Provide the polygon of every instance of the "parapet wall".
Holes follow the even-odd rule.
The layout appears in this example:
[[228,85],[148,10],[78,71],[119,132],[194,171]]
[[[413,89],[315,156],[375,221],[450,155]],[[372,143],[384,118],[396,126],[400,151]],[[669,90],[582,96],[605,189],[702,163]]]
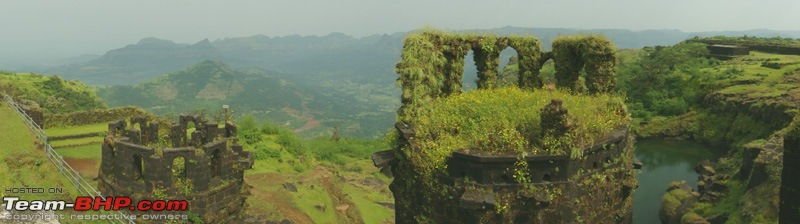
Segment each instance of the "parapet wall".
[[[149,123],[145,117],[132,117],[130,124],[138,124],[140,129],[133,127],[126,129],[127,123],[122,120],[110,123],[102,148],[102,162],[99,174],[99,188],[103,195],[132,195],[133,200],[151,199],[188,200],[191,213],[198,215],[206,222],[212,223],[225,221],[237,216],[242,209],[248,193],[243,177],[244,171],[252,167],[253,158],[251,153],[244,151],[236,138],[236,126],[228,121],[222,129],[215,123],[209,123],[200,116],[181,115],[181,123],[172,125],[170,136],[159,136],[158,122]],[[194,122],[195,130],[191,132],[191,139],[186,135],[189,122]]]
[[[586,150],[583,158],[576,160],[570,159],[568,155],[539,156],[529,156],[524,158],[528,165],[526,172],[531,176],[531,184],[545,184],[553,182],[562,182],[567,181],[576,176],[589,174],[593,171],[620,164],[615,161],[627,146],[627,128],[622,128],[614,132],[605,140]],[[517,156],[488,156],[474,155],[456,150],[447,161],[447,171],[451,178],[467,178],[479,184],[517,184],[517,181],[513,178],[514,164],[520,160]]]
[[[390,186],[396,201],[396,223],[418,223],[428,221],[434,223],[450,222],[455,223],[632,223],[632,194],[637,186],[633,169],[633,137],[625,126],[609,133],[606,137],[586,149],[582,157],[577,159],[570,159],[568,155],[531,156],[523,158],[528,164],[527,170],[522,171],[530,175],[530,183],[521,183],[516,180],[515,164],[521,158],[514,156],[479,155],[458,151],[446,158],[447,172],[432,183],[419,182],[421,173],[412,164],[410,156],[400,151],[398,157],[389,162],[395,179]],[[414,134],[409,125],[397,124],[396,128],[404,144],[414,144]]]
[[[602,36],[592,35],[560,37],[553,41],[553,51],[542,54],[539,39],[529,36],[509,36],[446,34],[435,30],[411,34],[405,39],[401,60],[397,63],[398,83],[402,86],[401,103],[396,126],[399,136],[396,148],[372,154],[374,163],[384,171],[389,168],[394,178],[390,186],[395,198],[396,223],[632,223],[632,193],[637,186],[633,165],[633,137],[628,131],[628,122],[614,130],[603,129],[597,138],[571,138],[570,134],[575,125],[570,121],[560,99],[554,99],[541,110],[538,127],[530,127],[520,122],[516,127],[499,130],[513,132],[507,136],[495,133],[479,133],[456,146],[483,149],[488,143],[475,139],[484,134],[502,143],[504,137],[512,138],[509,142],[520,143],[513,138],[526,138],[541,142],[546,153],[532,145],[523,147],[512,143],[508,145],[499,144],[488,150],[452,149],[435,151],[438,145],[432,144],[423,151],[416,142],[413,127],[422,115],[422,106],[437,99],[461,93],[464,57],[472,50],[477,71],[479,89],[495,89],[500,51],[509,47],[517,51],[519,71],[518,87],[531,91],[545,91],[539,71],[545,62],[552,59],[555,65],[557,86],[575,93],[608,94],[615,88],[615,52],[614,45]],[[424,141],[438,141],[439,134],[427,133]],[[623,104],[619,115],[628,116]],[[585,82],[580,82],[580,74],[586,72]],[[443,132],[459,132],[457,128]],[[579,144],[574,141],[592,141]],[[483,119],[473,116],[468,119]],[[442,137],[443,143],[449,139]]]

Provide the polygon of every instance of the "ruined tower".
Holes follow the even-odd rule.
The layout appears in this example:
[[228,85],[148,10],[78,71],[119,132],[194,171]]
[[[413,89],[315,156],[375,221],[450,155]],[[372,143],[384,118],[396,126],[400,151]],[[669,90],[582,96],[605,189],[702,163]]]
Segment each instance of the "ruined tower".
[[[390,186],[396,205],[396,223],[631,223],[633,194],[638,185],[633,168],[633,137],[629,131],[630,119],[622,100],[609,95],[615,83],[613,75],[615,63],[613,45],[602,37],[594,36],[567,37],[554,41],[553,52],[541,53],[538,40],[533,37],[505,37],[449,34],[433,30],[407,36],[402,58],[397,67],[402,87],[402,106],[399,110],[395,144],[392,149],[375,153],[372,161],[383,170],[390,169],[394,179]],[[520,65],[518,88],[497,88],[494,83],[499,51],[510,46],[517,51]],[[461,93],[460,74],[464,55],[471,50],[475,51],[480,91]],[[549,56],[556,64],[556,77],[560,90],[543,90],[539,70]],[[582,71],[589,74],[584,83],[577,74]],[[586,120],[583,116],[597,116]],[[498,113],[481,113],[486,110]]]
[[[98,175],[99,189],[104,196],[130,196],[134,204],[140,200],[186,200],[188,204],[188,211],[173,212],[177,214],[191,214],[197,216],[207,223],[217,223],[238,218],[249,192],[243,178],[244,171],[252,168],[253,162],[252,154],[243,150],[236,137],[236,125],[228,121],[222,128],[219,124],[210,122],[198,115],[180,115],[180,124],[171,124],[169,135],[159,136],[159,122],[150,122],[144,117],[131,117],[130,122],[130,129],[124,119],[110,123],[102,147],[102,161]],[[190,122],[195,125],[189,139],[187,129]]]

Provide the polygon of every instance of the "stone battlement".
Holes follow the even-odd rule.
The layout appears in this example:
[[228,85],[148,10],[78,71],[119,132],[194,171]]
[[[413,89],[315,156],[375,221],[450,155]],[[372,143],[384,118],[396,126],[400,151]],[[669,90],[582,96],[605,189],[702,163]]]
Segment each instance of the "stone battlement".
[[[209,122],[200,115],[180,115],[180,123],[171,125],[169,136],[159,136],[158,122],[149,122],[147,118],[140,116],[130,118],[130,128],[126,127],[128,123],[122,120],[109,123],[109,128],[102,147],[102,162],[99,174],[99,189],[103,195],[130,195],[134,200],[151,199],[188,200],[191,212],[201,217],[206,222],[219,222],[236,216],[242,207],[248,194],[244,182],[244,171],[253,167],[253,154],[243,150],[236,137],[236,125],[228,121],[222,129],[218,124]],[[187,132],[189,122],[194,123],[195,128],[189,136]]]
[[[588,93],[593,96],[610,94],[614,88],[616,64],[614,45],[602,36],[590,35],[557,38],[553,43],[552,52],[542,53],[538,39],[528,36],[461,35],[432,31],[411,34],[406,38],[401,59],[396,67],[402,89],[401,100],[403,104],[398,111],[397,144],[391,149],[373,154],[373,162],[386,174],[389,169],[394,177],[390,187],[395,199],[395,223],[632,223],[632,193],[637,186],[633,162],[633,138],[629,130],[630,120],[624,105],[610,101],[604,103],[609,108],[589,113],[609,113],[615,117],[575,122],[588,116],[585,111],[577,110],[576,117],[571,117],[564,103],[580,102],[578,98],[565,97],[553,98],[539,112],[532,127],[523,121],[511,119],[516,123],[498,128],[496,133],[486,129],[479,133],[468,132],[481,122],[505,122],[490,119],[494,114],[443,112],[441,117],[430,116],[431,105],[471,110],[434,99],[461,95],[464,57],[472,50],[478,73],[478,89],[490,90],[496,87],[500,51],[509,47],[516,51],[518,59],[518,87],[527,91],[552,91],[545,87],[539,72],[545,62],[552,59],[555,66],[556,86],[572,93]],[[467,129],[449,123],[460,121],[453,116],[470,119]],[[590,137],[586,129],[604,127],[593,131]],[[583,81],[579,77],[584,71],[587,75]],[[524,98],[538,102],[543,98]],[[503,100],[505,105],[515,105]]]

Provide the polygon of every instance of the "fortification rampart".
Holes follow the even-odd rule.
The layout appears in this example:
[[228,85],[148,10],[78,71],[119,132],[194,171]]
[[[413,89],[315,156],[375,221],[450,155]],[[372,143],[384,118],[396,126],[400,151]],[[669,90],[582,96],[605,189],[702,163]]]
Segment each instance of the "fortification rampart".
[[[551,52],[541,52],[541,42],[534,36],[513,36],[501,37],[490,35],[471,35],[451,34],[434,31],[410,34],[405,40],[404,49],[415,49],[402,51],[401,61],[397,63],[396,70],[400,77],[398,81],[402,86],[401,107],[398,115],[402,122],[412,123],[413,110],[428,98],[436,98],[461,93],[463,84],[462,79],[464,68],[464,57],[472,50],[477,71],[477,88],[482,89],[491,89],[496,87],[500,52],[508,47],[517,51],[518,63],[518,86],[522,88],[541,88],[543,83],[539,72],[545,62],[552,59],[555,65],[557,83],[558,87],[581,91],[585,88],[590,93],[607,93],[614,89],[615,83],[614,77],[616,58],[614,45],[602,36],[590,35],[558,38],[554,40]],[[581,70],[588,74],[584,83],[578,82]]]
[[[431,187],[430,183],[416,182],[409,178],[419,175],[411,164],[405,162],[413,159],[401,151],[399,159],[386,162],[396,177],[389,188],[395,193],[396,205],[396,219],[398,223],[416,223],[421,214],[435,222],[448,220],[457,223],[566,223],[582,221],[588,223],[632,223],[632,194],[638,186],[632,173],[633,165],[632,153],[633,137],[626,127],[620,127],[584,150],[585,154],[580,159],[571,159],[568,155],[530,156],[522,158],[528,165],[523,172],[530,176],[530,182],[520,183],[515,175],[519,175],[516,164],[521,159],[516,155],[482,155],[460,151],[453,152],[446,160],[447,173],[438,177],[438,186]],[[400,133],[404,144],[414,144],[414,132],[406,125],[398,123],[395,127]],[[441,194],[423,194],[421,191],[441,190]]]
[[[109,124],[109,128],[102,147],[102,162],[99,174],[99,190],[105,195],[132,195],[134,201],[146,199],[188,200],[190,213],[200,216],[205,222],[212,223],[235,219],[241,211],[248,193],[243,177],[244,171],[251,168],[253,163],[252,154],[243,150],[236,137],[236,126],[228,121],[223,128],[216,123],[211,123],[200,116],[181,115],[179,124],[172,124],[169,136],[159,136],[159,122],[148,122],[147,118],[139,116],[130,119],[131,127],[127,128],[127,122],[120,120]],[[187,129],[190,122],[194,123],[195,128],[188,138]]]
[[[595,35],[560,37],[553,42],[553,51],[542,53],[538,39],[528,36],[460,35],[431,31],[411,34],[406,38],[401,60],[397,64],[398,81],[402,86],[401,105],[396,126],[398,138],[394,149],[375,153],[372,161],[384,171],[390,169],[394,179],[390,186],[395,198],[396,223],[632,223],[632,193],[637,186],[633,165],[633,138],[628,129],[630,121],[624,105],[609,101],[601,104],[613,109],[602,111],[617,122],[593,120],[578,124],[570,117],[562,99],[554,99],[539,112],[536,118],[528,117],[498,129],[496,133],[469,133],[466,138],[454,143],[462,131],[474,130],[489,118],[469,112],[472,108],[457,107],[457,112],[436,118],[422,116],[433,109],[427,106],[449,101],[436,99],[461,93],[464,57],[472,50],[478,73],[478,89],[493,89],[496,85],[500,51],[509,47],[517,51],[519,70],[518,86],[528,91],[545,91],[539,71],[546,61],[554,60],[557,86],[573,93],[589,93],[591,97],[609,94],[615,86],[615,48],[603,37]],[[620,127],[607,127],[594,133],[595,137],[579,138],[578,130],[612,123]],[[457,123],[462,126],[425,126],[416,124],[431,124],[431,119],[441,119],[446,125]],[[415,131],[427,131],[418,140]],[[538,102],[546,96],[539,94],[540,98],[526,99]],[[587,77],[581,82],[580,73],[585,73]],[[508,120],[492,121],[492,123],[512,122]],[[480,105],[486,108],[502,105]],[[480,102],[473,97],[471,103]],[[460,148],[444,148],[455,145]]]

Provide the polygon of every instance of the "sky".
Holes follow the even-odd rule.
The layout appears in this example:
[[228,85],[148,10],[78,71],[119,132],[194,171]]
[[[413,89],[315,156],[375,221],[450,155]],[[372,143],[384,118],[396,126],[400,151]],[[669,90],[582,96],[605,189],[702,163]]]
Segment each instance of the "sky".
[[788,30],[800,30],[796,11],[800,6],[800,1],[788,0],[704,0],[700,1],[684,0],[554,0],[550,1],[530,0],[334,0],[248,0],[226,1],[194,0],[68,0],[0,0],[0,60],[44,55],[73,56],[81,54],[102,54],[108,50],[134,43],[145,36],[172,40],[179,43],[194,43],[208,37],[212,41],[219,38],[250,36],[260,34],[269,36],[304,35],[326,35],[332,32],[340,32],[357,37],[408,31],[425,26],[447,29],[481,29],[507,26],[553,28],[603,29],[608,28],[637,30],[654,29],[678,29],[686,32],[759,29]]

